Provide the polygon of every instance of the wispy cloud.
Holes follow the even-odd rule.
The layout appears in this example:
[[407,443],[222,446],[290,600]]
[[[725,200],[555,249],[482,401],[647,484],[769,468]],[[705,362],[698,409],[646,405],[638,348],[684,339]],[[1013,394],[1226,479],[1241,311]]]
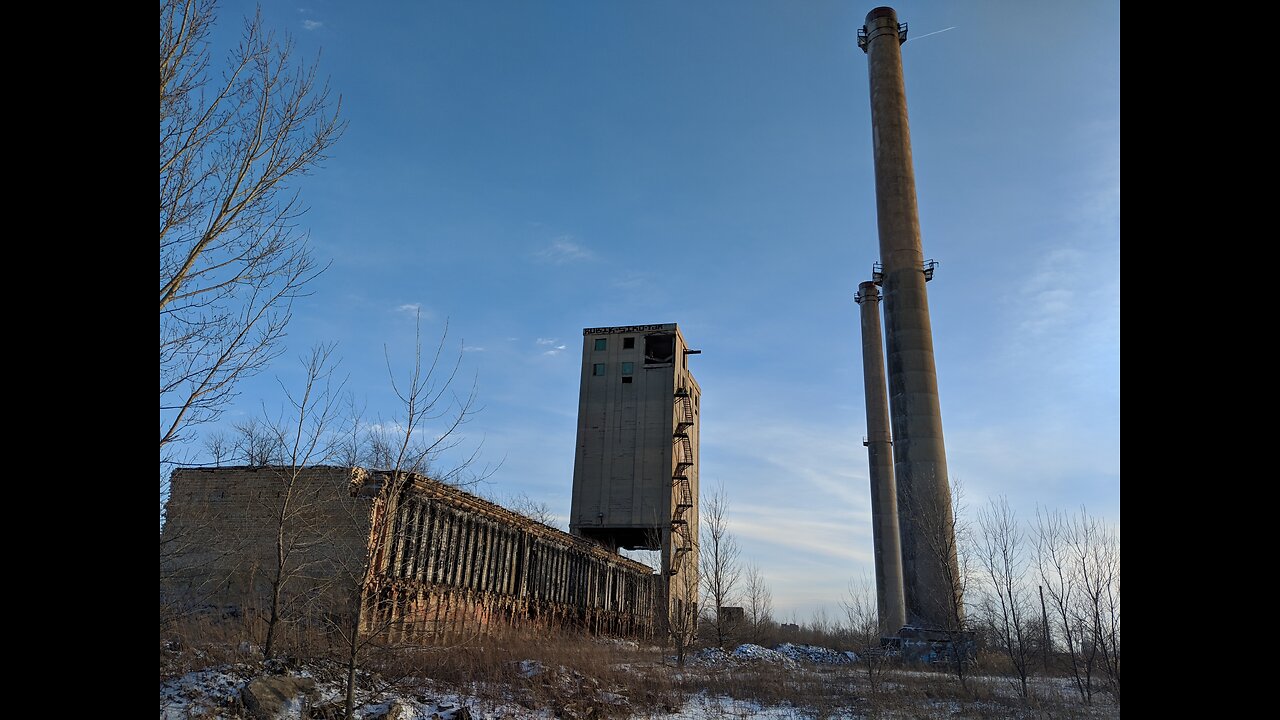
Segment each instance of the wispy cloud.
[[632,291],[639,290],[648,284],[648,278],[640,273],[628,273],[616,278],[612,281],[612,285],[617,289]]
[[432,323],[440,319],[438,313],[430,307],[418,302],[411,302],[409,303],[403,303],[395,306],[390,310],[394,314],[410,318],[421,318],[421,322]]
[[551,240],[547,247],[537,251],[536,255],[539,259],[556,264],[563,264],[594,258],[594,253],[577,241],[570,235],[561,235]]
[[743,548],[743,555],[767,568],[779,609],[804,609],[830,603],[842,596],[849,579],[874,569],[871,534],[869,486],[864,452],[857,440],[862,429],[839,423],[820,423],[790,414],[786,409],[759,402],[743,402],[722,398],[723,407],[715,407],[719,417],[707,415],[701,440],[704,496],[715,476],[731,478],[730,526]]
[[323,27],[323,22],[307,19],[302,21],[302,25],[305,30],[309,31],[313,31]]
[[554,356],[560,354],[567,349],[567,345],[560,343],[559,339],[542,338],[540,337],[536,339],[536,345],[547,349],[543,350],[541,354]]
[[465,346],[465,344],[462,348],[464,352],[483,352],[487,349],[483,347],[473,346]]
[[1074,322],[1078,315],[1075,288],[1081,286],[1088,287],[1081,277],[1086,269],[1084,254],[1071,247],[1061,247],[1053,250],[1041,260],[1040,265],[1022,285],[1018,305],[1023,315],[1019,322],[1020,332],[1033,336],[1042,336]]

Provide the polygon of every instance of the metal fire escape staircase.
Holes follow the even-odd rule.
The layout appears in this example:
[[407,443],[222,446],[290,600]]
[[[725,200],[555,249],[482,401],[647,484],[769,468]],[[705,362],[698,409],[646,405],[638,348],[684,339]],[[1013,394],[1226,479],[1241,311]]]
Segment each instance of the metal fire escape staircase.
[[695,425],[692,399],[687,389],[678,388],[675,395],[673,446],[674,466],[672,485],[673,490],[672,515],[672,543],[674,555],[669,574],[677,574],[677,561],[685,554],[693,551],[692,533],[686,513],[694,507],[693,497],[690,480],[686,473],[696,462],[689,430]]

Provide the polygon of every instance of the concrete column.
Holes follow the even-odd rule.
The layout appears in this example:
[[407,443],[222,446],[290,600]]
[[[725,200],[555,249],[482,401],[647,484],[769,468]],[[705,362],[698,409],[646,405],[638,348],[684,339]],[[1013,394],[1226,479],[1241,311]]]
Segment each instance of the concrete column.
[[464,528],[463,518],[457,513],[453,511],[450,518],[451,526],[449,543],[445,568],[447,575],[447,584],[451,587],[456,587],[458,583]]
[[895,635],[906,623],[896,489],[895,483],[879,307],[880,297],[874,282],[866,281],[859,285],[857,300],[860,306],[862,349],[866,406],[867,440],[873,533],[878,614],[881,636]]
[[461,587],[465,589],[474,589],[474,582],[478,569],[477,565],[480,537],[480,526],[473,518],[466,518],[466,543],[462,560],[463,567]]
[[519,574],[517,578],[517,594],[519,599],[523,600],[527,600],[529,593],[530,562],[528,534],[523,531],[519,531],[517,547],[518,563]]
[[879,7],[869,12],[863,29],[869,69],[880,257],[883,267],[884,309],[892,431],[898,499],[905,602],[909,623],[921,627],[953,629],[957,571],[950,492],[948,481],[930,319],[928,309],[902,65],[898,19],[893,8]]
[[489,587],[490,566],[492,549],[492,539],[491,526],[488,521],[480,521],[479,525],[480,529],[481,542],[477,559],[478,569],[475,589],[482,592],[488,591]]
[[504,577],[502,588],[503,594],[516,595],[516,567],[517,563],[516,552],[516,538],[513,530],[507,529],[504,533]]
[[419,546],[421,538],[420,522],[421,508],[420,504],[416,502],[406,503],[406,509],[408,516],[408,536],[406,540],[406,553],[407,557],[402,569],[401,576],[406,579],[414,579],[419,557]]
[[441,510],[440,505],[432,499],[428,504],[428,536],[426,540],[425,557],[425,565],[422,575],[423,582],[434,583],[438,565],[438,549],[442,541]]

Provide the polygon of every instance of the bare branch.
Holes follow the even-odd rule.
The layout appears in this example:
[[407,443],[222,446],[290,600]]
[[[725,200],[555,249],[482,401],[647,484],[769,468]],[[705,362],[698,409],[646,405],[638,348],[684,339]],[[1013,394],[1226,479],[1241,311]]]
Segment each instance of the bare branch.
[[331,99],[314,66],[295,63],[290,39],[279,40],[263,27],[260,15],[246,21],[240,44],[227,56],[222,73],[214,74],[208,38],[216,10],[211,0],[163,0],[160,7],[160,214],[159,225],[160,393],[160,446],[163,457],[166,445],[188,441],[191,427],[216,420],[235,395],[237,382],[264,369],[279,353],[278,346],[290,318],[290,304],[323,269],[312,259],[305,234],[295,224],[303,211],[293,184],[320,164],[346,127],[338,118],[339,101]]
[[746,618],[751,642],[758,645],[766,645],[774,630],[772,592],[766,580],[757,565],[751,563],[746,572],[745,604]]
[[700,573],[705,601],[703,605],[715,635],[715,645],[722,647],[734,640],[738,629],[736,615],[726,612],[724,608],[737,605],[742,568],[740,561],[740,548],[728,528],[728,499],[726,490],[721,483],[710,496],[703,499],[701,511]]
[[996,646],[1008,659],[1018,679],[1020,692],[1024,700],[1029,697],[1028,677],[1032,645],[1036,637],[1030,630],[1030,621],[1033,615],[1031,598],[1025,583],[1028,559],[1024,533],[1005,497],[993,499],[978,514],[979,535],[977,545],[977,553],[986,587],[980,609],[981,618]]

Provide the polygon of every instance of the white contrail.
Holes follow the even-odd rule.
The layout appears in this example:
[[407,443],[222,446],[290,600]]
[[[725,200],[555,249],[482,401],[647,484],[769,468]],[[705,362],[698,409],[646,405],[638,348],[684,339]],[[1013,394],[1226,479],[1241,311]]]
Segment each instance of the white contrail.
[[953,26],[946,28],[909,39],[908,41],[921,39],[944,32],[954,29],[959,26]]

